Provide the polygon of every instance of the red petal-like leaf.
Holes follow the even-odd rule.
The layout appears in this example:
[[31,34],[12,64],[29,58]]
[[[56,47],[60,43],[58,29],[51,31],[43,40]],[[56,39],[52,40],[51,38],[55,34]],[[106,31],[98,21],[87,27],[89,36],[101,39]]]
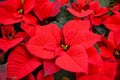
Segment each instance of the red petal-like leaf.
[[67,1],[69,0],[60,0],[61,5],[63,5],[69,2]]
[[36,0],[23,0],[25,1],[24,4],[24,13],[26,14],[32,10],[34,8]]
[[7,69],[7,76],[8,78],[12,78],[13,77],[17,79],[21,79],[28,75],[29,74],[42,64],[41,62],[42,61],[30,54],[29,53],[24,45],[20,44],[22,45],[18,45],[11,53],[8,58]]
[[[72,20],[74,21],[70,21],[65,24],[63,28],[63,34],[65,38],[66,43],[69,44],[70,44],[70,42],[73,38],[75,36],[77,36],[75,35],[79,33],[78,32],[84,31],[88,31],[90,27],[90,22],[87,20],[84,21],[80,20]],[[83,27],[83,25],[84,25],[84,26]]]
[[78,45],[78,46],[69,47],[71,48],[67,51],[67,53],[62,56],[61,56],[57,58],[55,63],[57,63],[55,64],[59,66],[59,67],[72,72],[82,72],[87,73],[88,65],[88,58],[87,54],[85,50],[82,46]]
[[58,0],[54,0],[56,1],[52,3],[53,7],[51,14],[52,17],[56,16],[60,11],[60,6],[61,8],[60,1]]
[[36,31],[36,27],[25,23],[21,23],[21,27],[30,37],[34,36],[36,32],[34,31]]
[[116,74],[117,64],[118,63],[112,62],[107,62],[107,60],[104,64],[104,74],[107,79],[104,80],[114,80]]
[[4,50],[5,51],[6,51],[11,48],[15,46],[23,40],[23,38],[16,38],[12,40],[1,38],[0,41],[0,49]]
[[65,24],[63,28],[63,33],[65,40],[66,44],[70,45],[71,46],[79,44],[81,44],[85,46],[87,48],[91,46],[96,43],[96,42],[100,40],[101,36],[95,34],[89,31],[90,25],[89,21],[73,20],[75,21],[71,21]]
[[60,70],[60,68],[56,65],[54,61],[50,60],[52,61],[44,61],[43,65],[45,74],[44,75],[46,76],[51,75]]
[[100,47],[101,52],[101,56],[105,58],[108,58],[109,59],[113,57],[113,50],[111,50],[105,47]]
[[55,25],[54,24],[50,24],[48,25],[43,27],[39,27],[39,30],[38,28],[36,36],[32,37],[29,41],[27,45],[28,50],[32,53],[30,54],[32,54],[38,57],[46,59],[51,59],[55,57],[56,56],[55,51],[56,47],[57,49],[57,44],[60,44],[60,32],[59,28]]
[[53,6],[51,2],[47,0],[46,2],[39,2],[38,4],[38,1],[35,7],[34,6],[34,11],[36,15],[37,15],[40,20],[46,19],[47,18],[51,16],[51,14]]
[[22,20],[20,19],[21,18],[17,19],[12,16],[14,15],[8,12],[4,9],[0,7],[0,23],[3,24],[11,24],[20,22]]
[[27,14],[23,16],[22,19],[25,23],[33,25],[36,25],[37,23],[37,18],[30,14]]
[[99,35],[97,35],[91,32],[86,31],[84,32],[80,32],[75,35],[71,41],[71,43],[69,44],[74,45],[81,44],[82,45],[86,48],[88,48],[92,46],[98,41],[100,41],[101,36]]
[[113,49],[117,47],[115,40],[114,33],[113,31],[110,31],[108,35],[108,40],[109,41],[104,42],[107,43],[108,42],[108,46],[109,44],[113,44],[109,47],[111,47],[112,45]]
[[68,11],[72,14],[77,17],[81,17],[79,18],[84,17],[85,17],[93,13],[93,10],[87,10],[83,12],[79,12],[71,8],[67,8]]
[[100,55],[96,49],[95,47],[91,47],[87,49],[86,50],[88,55],[89,63],[92,64],[98,65],[102,65],[103,63],[102,59]]
[[90,3],[88,2],[92,0],[76,0],[79,6],[84,6],[88,3]]
[[95,74],[93,75],[87,75],[83,76],[76,80],[101,80],[100,75]]
[[120,45],[120,32],[114,32],[113,35],[115,43],[117,47]]
[[118,14],[116,14],[112,16],[107,19],[104,23],[105,26],[109,29],[113,31],[120,31],[120,15]]

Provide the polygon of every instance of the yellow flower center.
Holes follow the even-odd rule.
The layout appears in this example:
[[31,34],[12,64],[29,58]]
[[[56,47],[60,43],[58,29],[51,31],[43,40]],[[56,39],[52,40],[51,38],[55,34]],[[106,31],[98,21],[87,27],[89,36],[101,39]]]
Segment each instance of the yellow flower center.
[[22,0],[22,4],[24,4],[24,0]]
[[25,11],[21,8],[21,9],[18,10],[18,13],[21,14]]
[[61,44],[61,46],[65,51],[69,49],[69,45],[63,44]]
[[120,52],[117,50],[115,50],[114,54],[115,58],[120,59]]
[[70,80],[68,77],[64,76],[63,75],[62,80]]

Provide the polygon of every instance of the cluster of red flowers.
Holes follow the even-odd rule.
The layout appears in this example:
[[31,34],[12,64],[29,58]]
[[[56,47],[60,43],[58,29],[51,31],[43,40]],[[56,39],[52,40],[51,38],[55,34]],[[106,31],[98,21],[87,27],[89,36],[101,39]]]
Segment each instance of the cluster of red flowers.
[[[97,0],[75,0],[77,1],[72,3],[67,0],[56,0],[52,1],[48,0],[4,0],[0,2],[0,58],[6,55],[8,56],[7,59],[7,79],[10,80],[54,80],[54,74],[62,70],[71,72],[75,76],[75,80],[120,80],[120,41],[120,4],[116,4],[111,7],[101,7]],[[73,16],[73,20],[67,21],[61,28],[56,24],[51,22],[58,20],[56,16],[60,14],[61,7],[65,6],[66,10]],[[95,28],[99,28],[101,24],[108,30],[107,35],[103,34],[96,33]],[[72,80],[65,76],[64,76],[60,80]]]

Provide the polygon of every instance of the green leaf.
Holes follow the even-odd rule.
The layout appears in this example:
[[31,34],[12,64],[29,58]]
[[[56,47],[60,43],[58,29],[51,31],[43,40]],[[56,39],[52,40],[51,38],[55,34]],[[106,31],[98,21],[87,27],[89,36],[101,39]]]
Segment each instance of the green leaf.
[[[60,71],[54,74],[54,80],[65,80],[65,79],[76,80],[75,77],[75,75],[73,73],[63,70]],[[64,76],[64,79],[63,78]]]
[[110,0],[99,0],[101,6],[106,7],[108,7],[110,4]]
[[99,25],[101,26],[94,27],[93,31],[94,29],[95,33],[101,34],[104,35],[105,35],[106,38],[109,32],[109,30],[103,25]]
[[57,19],[58,23],[62,24],[63,25],[70,20],[73,20],[73,16],[67,11],[65,6],[64,6],[62,7],[61,8],[60,12],[57,16]]

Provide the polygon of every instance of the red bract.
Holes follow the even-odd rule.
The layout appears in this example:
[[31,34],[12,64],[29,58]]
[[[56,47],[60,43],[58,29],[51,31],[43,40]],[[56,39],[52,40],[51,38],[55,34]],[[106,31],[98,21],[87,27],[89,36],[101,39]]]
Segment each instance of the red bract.
[[60,69],[55,63],[55,60],[50,60],[48,61],[44,61],[43,64],[44,76],[52,75],[53,74],[61,70]]
[[[22,20],[22,16],[25,15],[27,15],[33,8],[36,0],[30,0],[32,1],[26,0],[5,0],[7,1],[0,2],[0,23],[3,24],[11,24],[20,22]],[[31,17],[28,18],[31,19]]]
[[86,49],[88,57],[89,64],[99,65],[99,66],[103,64],[103,61],[96,48],[92,46],[93,47],[91,47],[87,49]]
[[7,76],[8,80],[11,79],[18,80],[16,79],[21,79],[25,77],[31,73],[38,67],[43,63],[40,62],[42,61],[30,54],[29,53],[23,44],[19,45],[11,52],[11,53],[8,58],[7,69]]
[[21,28],[31,37],[35,35],[36,27],[37,26],[30,25],[26,23],[21,23]]
[[97,25],[97,26],[101,24],[102,22],[101,18],[99,18],[107,12],[107,8],[103,7],[100,6],[98,1],[95,1],[91,2],[91,0],[87,0],[81,1],[82,0],[77,0],[78,4],[78,5],[74,3],[71,5],[73,5],[73,9],[71,8],[67,8],[68,11],[75,16],[80,18],[85,17],[87,17],[92,23],[92,25]]
[[54,2],[50,2],[49,0],[43,0],[45,1],[41,0],[37,0],[36,5],[35,3],[34,11],[37,16],[41,21],[49,17],[53,17],[57,15],[59,11],[60,5],[60,4],[59,0],[55,0]]
[[63,5],[67,4],[69,0],[60,0],[61,5]]
[[120,20],[120,14],[118,13],[119,14],[115,14],[108,18],[108,20],[107,18],[103,24],[105,25],[105,28],[106,26],[109,30],[114,31],[120,31],[120,23],[119,18]]
[[40,25],[39,28],[37,30],[36,35],[31,38],[27,44],[27,47],[28,49],[31,53],[32,54],[40,58],[47,59],[52,59],[56,57],[57,55],[56,56],[55,51],[57,47],[60,43],[60,38],[61,40],[60,36],[61,38],[59,27],[58,29],[57,25],[53,24],[51,24],[41,27]]
[[113,9],[117,11],[119,11],[120,9],[120,4],[118,4],[114,6]]
[[91,2],[91,0],[89,2],[88,0],[86,1],[87,0],[81,1],[82,0],[77,0],[78,4],[78,5],[74,3],[73,4],[73,8],[75,9],[69,8],[68,7],[68,11],[74,15],[74,16],[79,17],[85,17],[91,14],[92,14],[96,17],[100,16],[106,13],[107,11],[107,9],[105,8],[103,8],[99,6],[99,2],[94,2],[96,1]]

